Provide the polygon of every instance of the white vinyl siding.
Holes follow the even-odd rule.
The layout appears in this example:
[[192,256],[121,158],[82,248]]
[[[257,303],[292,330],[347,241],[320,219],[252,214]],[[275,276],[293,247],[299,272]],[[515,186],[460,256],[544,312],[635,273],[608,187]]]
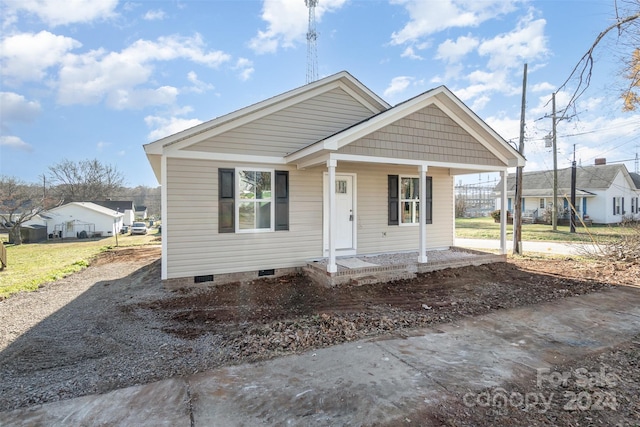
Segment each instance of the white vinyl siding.
[[[338,162],[336,173],[356,173],[358,178],[357,198],[358,254],[371,254],[388,252],[417,251],[419,244],[419,227],[405,227],[394,225],[388,225],[388,175],[410,176],[419,174],[418,167],[405,167],[393,165]],[[426,224],[427,248],[434,249],[439,249],[453,246],[454,215],[453,188],[454,181],[446,169],[434,168],[429,168],[427,175],[432,177],[433,187],[433,224]]]
[[[162,229],[167,239],[167,278],[174,278],[302,266],[308,261],[322,257],[323,167],[309,170],[289,169],[290,209],[290,230],[267,233],[218,233],[217,215],[218,193],[218,167],[233,168],[233,164],[208,161],[169,158],[167,162],[168,191],[166,227]],[[387,174],[395,174],[407,176],[418,174],[417,168],[375,164],[338,163],[337,173],[356,173],[358,177],[357,202],[358,254],[371,254],[385,252],[416,251],[419,243],[418,227],[387,226]],[[453,178],[445,169],[429,168],[428,175],[433,177],[433,224],[427,224],[427,248],[445,248],[453,245]]]
[[[167,278],[174,278],[302,266],[307,260],[322,257],[322,170],[303,171],[289,169],[290,211],[290,230],[267,233],[228,233],[218,234],[218,167],[233,168],[237,165],[201,160],[193,160],[169,158],[167,162],[168,193],[166,226],[162,229],[167,239]],[[278,169],[285,169],[279,164]]]
[[272,156],[283,156],[298,150],[310,144],[322,139],[373,115],[374,114],[341,89],[337,88],[330,91],[259,119],[186,148],[184,150],[223,153],[236,153]]

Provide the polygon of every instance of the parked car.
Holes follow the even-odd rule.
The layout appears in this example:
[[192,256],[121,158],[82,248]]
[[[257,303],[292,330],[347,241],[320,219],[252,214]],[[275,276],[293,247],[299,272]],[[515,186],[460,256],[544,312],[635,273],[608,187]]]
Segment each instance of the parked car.
[[130,230],[132,235],[137,234],[146,234],[148,230],[147,229],[146,224],[142,222],[134,222],[132,225],[131,230]]
[[123,226],[122,227],[120,231],[121,234],[127,234],[129,231],[129,226],[125,225]]

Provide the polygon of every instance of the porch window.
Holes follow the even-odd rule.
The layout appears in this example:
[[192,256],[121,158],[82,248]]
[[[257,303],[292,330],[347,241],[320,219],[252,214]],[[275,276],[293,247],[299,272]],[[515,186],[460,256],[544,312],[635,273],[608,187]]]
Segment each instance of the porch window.
[[219,169],[218,180],[219,199],[218,210],[218,223],[219,233],[230,233],[259,232],[279,230],[288,230],[289,218],[288,171],[276,171],[268,169],[250,169]]
[[[420,179],[417,177],[401,177],[397,175],[388,175],[388,225],[413,224],[417,224],[420,218],[420,202],[419,198],[420,194],[419,183]],[[425,220],[427,224],[432,224],[432,177],[426,177]]]
[[419,197],[420,193],[419,186],[419,178],[407,177],[401,177],[400,182],[400,194],[401,198],[400,202],[401,210],[400,219],[402,224],[414,224],[419,222]]

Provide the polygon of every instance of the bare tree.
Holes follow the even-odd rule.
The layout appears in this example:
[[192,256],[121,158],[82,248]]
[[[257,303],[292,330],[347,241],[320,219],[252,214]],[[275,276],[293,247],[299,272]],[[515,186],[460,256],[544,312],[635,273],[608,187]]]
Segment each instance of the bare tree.
[[573,106],[577,100],[588,88],[590,84],[594,66],[594,53],[596,49],[606,36],[613,30],[617,30],[619,39],[623,39],[626,35],[628,44],[637,47],[631,52],[631,61],[623,61],[631,83],[629,87],[624,90],[622,96],[625,100],[625,110],[634,110],[638,104],[638,96],[635,92],[639,86],[639,76],[640,72],[637,55],[640,55],[637,48],[638,32],[640,25],[640,0],[632,0],[624,3],[626,7],[622,8],[615,2],[616,22],[604,29],[596,38],[591,46],[576,65],[566,80],[559,86],[558,91],[566,88],[571,81],[577,80],[577,84],[565,109],[560,112],[560,117],[564,116],[567,110]]
[[103,164],[97,159],[75,162],[65,159],[54,165],[49,167],[49,176],[52,182],[56,184],[55,191],[65,202],[106,199],[117,193],[122,189],[124,182],[124,177],[115,167],[107,164]]
[[59,204],[54,200],[46,197],[42,187],[34,185],[27,184],[13,177],[0,176],[0,228],[8,232],[10,237],[10,241],[17,245],[23,244],[20,229],[23,224],[42,212]]

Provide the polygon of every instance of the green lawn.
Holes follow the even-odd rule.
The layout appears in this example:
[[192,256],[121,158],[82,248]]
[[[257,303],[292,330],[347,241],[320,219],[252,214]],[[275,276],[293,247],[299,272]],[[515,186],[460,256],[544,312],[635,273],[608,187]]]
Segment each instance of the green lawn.
[[[598,241],[618,238],[619,236],[632,232],[629,228],[614,226],[595,225],[587,228],[579,227],[576,228],[576,233],[569,233],[569,226],[558,226],[556,232],[553,231],[551,225],[541,224],[523,224],[522,229],[522,241],[549,241],[572,242],[587,242],[592,241],[592,237]],[[493,218],[489,217],[481,217],[479,218],[456,218],[455,222],[456,226],[456,237],[461,238],[486,239],[500,239],[500,224],[494,222]],[[513,225],[507,225],[507,238],[513,237]]]
[[[0,272],[0,300],[20,291],[30,291],[38,289],[42,284],[56,280],[87,267],[95,256],[116,246],[116,237],[110,237],[101,239],[64,241],[54,240],[36,244],[6,245],[8,262],[8,266]],[[147,235],[118,235],[118,247],[159,244],[157,229],[152,227]],[[0,240],[6,240],[7,234],[0,235]]]

